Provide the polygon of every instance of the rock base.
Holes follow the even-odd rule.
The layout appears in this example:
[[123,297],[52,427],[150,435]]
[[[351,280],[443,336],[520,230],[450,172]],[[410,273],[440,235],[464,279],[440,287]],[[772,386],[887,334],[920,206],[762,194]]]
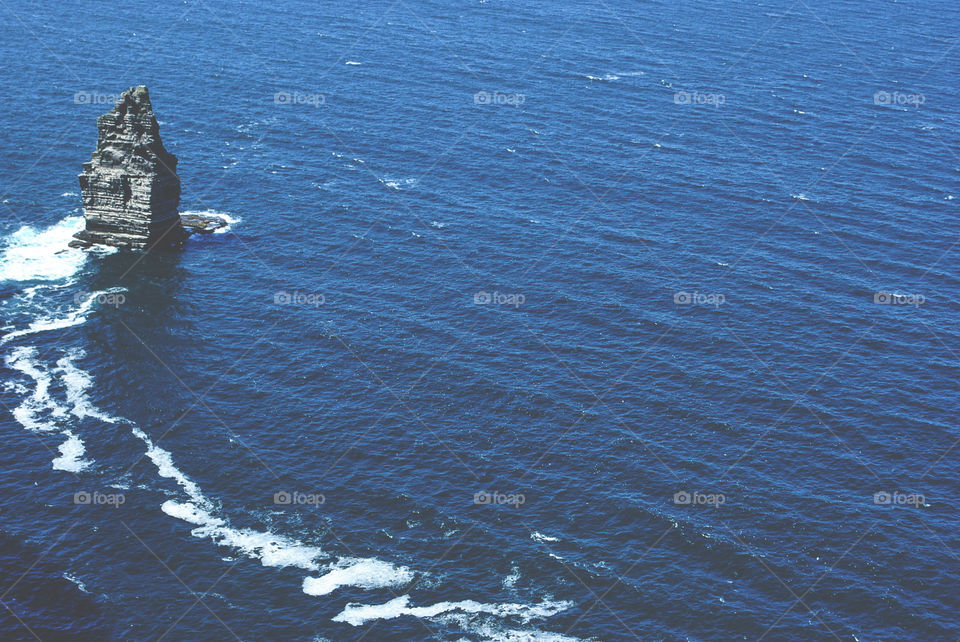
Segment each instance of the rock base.
[[73,240],[68,243],[69,247],[87,249],[95,245],[101,245],[115,247],[126,250],[153,250],[174,249],[180,247],[189,236],[188,232],[177,223],[170,226],[166,232],[161,233],[150,236],[112,232],[100,232],[93,230],[84,230],[75,234]]
[[228,223],[223,217],[201,214],[180,214],[181,225],[189,231],[204,234],[212,233],[219,229],[227,227]]
[[210,234],[229,225],[228,221],[218,216],[199,214],[189,214],[180,216],[180,224],[172,223],[166,232],[147,237],[136,234],[126,234],[113,231],[103,232],[92,230],[84,230],[75,234],[73,240],[69,242],[69,247],[87,249],[95,245],[105,245],[127,250],[151,250],[174,249],[182,246],[185,240],[193,233]]

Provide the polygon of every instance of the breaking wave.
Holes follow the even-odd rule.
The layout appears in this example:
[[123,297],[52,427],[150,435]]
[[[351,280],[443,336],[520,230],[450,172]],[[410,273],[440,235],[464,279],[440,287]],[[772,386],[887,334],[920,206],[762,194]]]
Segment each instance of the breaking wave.
[[[80,249],[69,248],[68,244],[75,233],[83,229],[84,221],[82,216],[69,216],[55,224],[41,229],[26,224],[5,238],[3,250],[0,254],[0,281],[52,281],[65,279],[76,273],[86,260],[86,254]],[[99,251],[105,253],[116,251],[107,248]]]

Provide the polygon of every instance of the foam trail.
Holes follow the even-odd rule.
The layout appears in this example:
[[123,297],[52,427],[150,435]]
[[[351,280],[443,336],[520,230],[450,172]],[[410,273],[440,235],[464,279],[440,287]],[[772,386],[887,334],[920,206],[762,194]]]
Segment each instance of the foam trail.
[[170,452],[155,445],[151,439],[136,425],[132,425],[131,432],[147,445],[146,455],[154,463],[161,477],[174,479],[184,490],[191,500],[197,503],[205,509],[213,509],[212,503],[203,495],[198,486],[175,466]]
[[67,247],[74,234],[83,228],[84,221],[82,216],[70,216],[51,226],[40,230],[31,226],[25,226],[6,237],[5,247],[0,255],[0,281],[58,280],[68,278],[80,269],[86,258],[83,251]]
[[407,584],[413,580],[413,574],[407,567],[397,567],[390,563],[371,558],[363,559],[348,558],[340,560],[339,565],[333,568],[326,574],[318,578],[305,578],[303,584],[303,592],[308,595],[317,596],[326,595],[343,586],[351,586],[366,589],[375,589],[401,586]]
[[59,318],[45,317],[35,320],[26,328],[8,333],[0,340],[0,345],[4,344],[13,339],[20,337],[48,331],[81,325],[87,320],[87,315],[93,307],[99,297],[103,295],[125,292],[126,288],[110,288],[106,290],[93,292],[86,296],[78,308],[73,309],[64,316]]
[[[28,430],[44,432],[57,431],[66,438],[52,464],[55,470],[80,472],[93,462],[82,459],[87,450],[79,435],[57,424],[72,417],[97,419],[104,422],[130,424],[133,435],[145,443],[147,456],[155,465],[160,476],[174,480],[187,496],[188,501],[165,501],[160,509],[166,514],[197,526],[190,533],[196,537],[211,539],[216,544],[236,549],[270,567],[296,567],[312,572],[325,573],[318,578],[306,578],[304,584],[312,595],[325,595],[343,586],[374,588],[399,585],[410,581],[413,575],[408,569],[375,559],[344,559],[321,565],[321,560],[330,558],[320,548],[269,532],[233,528],[193,480],[176,467],[170,452],[158,446],[138,427],[128,420],[108,415],[92,405],[88,394],[94,382],[90,374],[75,364],[85,356],[81,349],[73,349],[57,361],[55,370],[65,386],[67,406],[57,403],[50,395],[52,373],[38,363],[36,347],[19,347],[6,357],[6,365],[33,379],[35,388],[13,412],[15,419]],[[83,218],[75,215],[41,231],[27,225],[8,237],[0,258],[0,281],[61,281],[67,285],[35,285],[25,289],[23,296],[29,303],[43,287],[66,287],[85,261],[86,253],[66,247],[74,233],[83,228]],[[24,328],[12,331],[0,338],[0,345],[23,336],[82,325],[101,295],[126,291],[123,287],[88,293],[62,316],[37,316]],[[229,224],[218,232],[226,232],[240,220],[224,213],[210,211],[201,213],[219,216]],[[27,393],[26,387],[17,385],[17,389]]]
[[[272,533],[231,527],[226,519],[220,516],[214,503],[204,495],[200,487],[175,465],[172,454],[154,443],[144,431],[127,419],[110,416],[93,406],[87,394],[94,382],[90,374],[74,364],[85,355],[81,349],[74,349],[58,360],[56,371],[61,374],[71,408],[70,413],[77,417],[88,417],[107,422],[129,424],[133,435],[146,445],[146,455],[152,461],[161,477],[173,479],[186,495],[189,501],[183,502],[168,500],[160,508],[165,514],[197,526],[190,533],[196,537],[208,538],[220,545],[237,549],[249,557],[259,559],[265,567],[296,567],[313,572],[333,569],[320,566],[319,560],[329,557],[318,547],[307,545],[297,540]],[[15,416],[26,426],[36,430],[52,430],[56,427],[35,419],[36,410],[49,408],[61,417],[67,417],[67,409],[52,402],[48,393],[52,380],[49,374],[35,363],[36,348],[22,346],[6,359],[8,364],[33,378],[37,384],[34,394],[15,411]],[[77,469],[84,451],[83,444],[71,431],[63,430],[68,439],[60,448],[61,456],[55,462],[55,467],[65,470]],[[363,578],[374,573],[389,574],[392,566],[376,560],[349,560],[361,566],[354,571],[355,581],[380,586],[383,582]],[[350,566],[340,570],[344,575],[335,582],[336,586],[350,584]],[[404,569],[400,576],[409,577],[409,572]]]
[[67,440],[59,446],[60,456],[53,460],[53,469],[71,472],[81,472],[93,462],[82,459],[85,452],[83,441],[68,429],[61,430],[55,422],[41,418],[41,414],[48,413],[57,420],[66,418],[67,410],[53,400],[49,393],[52,380],[51,375],[37,363],[37,352],[35,347],[19,347],[5,358],[6,365],[33,379],[35,386],[33,391],[12,413],[17,422],[28,430],[35,432],[59,431]]
[[401,585],[409,582],[414,577],[408,569],[375,559],[341,559],[337,563],[321,565],[320,561],[330,558],[320,547],[308,545],[298,540],[273,533],[231,527],[227,519],[221,517],[216,507],[202,492],[198,485],[176,467],[170,452],[158,446],[137,426],[132,426],[132,433],[147,445],[147,455],[156,466],[161,476],[174,479],[187,495],[190,501],[180,502],[168,500],[160,508],[165,514],[197,526],[190,532],[194,537],[211,539],[215,544],[236,549],[248,557],[259,560],[264,567],[294,567],[313,572],[327,571],[321,578],[305,578],[303,591],[311,595],[325,595],[343,586],[357,586],[363,588],[378,588]]
[[165,514],[197,526],[190,532],[194,537],[211,539],[215,544],[236,549],[248,557],[259,560],[264,567],[294,567],[313,572],[328,571],[321,578],[305,578],[304,585],[317,592],[307,593],[314,595],[326,594],[342,586],[357,586],[365,588],[377,588],[406,583],[412,579],[412,574],[408,569],[375,559],[345,559],[333,564],[321,565],[320,561],[330,558],[320,547],[308,545],[298,540],[273,533],[231,527],[227,519],[220,516],[217,507],[204,495],[199,486],[176,466],[170,452],[158,446],[135,424],[132,428],[133,434],[147,445],[146,453],[162,477],[174,479],[190,500],[186,502],[167,500],[160,508]]
[[445,601],[428,606],[415,607],[409,606],[410,595],[404,595],[379,605],[365,605],[357,603],[350,603],[332,620],[359,626],[369,621],[379,619],[386,620],[408,615],[420,618],[434,618],[447,613],[460,612],[471,614],[489,614],[501,617],[517,617],[524,623],[534,619],[543,619],[554,615],[572,606],[572,602],[556,602],[547,600],[535,605],[529,605],[509,603],[497,604],[487,604],[469,600],[454,602]]
[[486,617],[487,621],[477,622],[480,618],[475,615],[459,614],[455,615],[447,615],[436,619],[436,621],[458,626],[462,629],[468,631],[485,642],[580,642],[579,638],[538,630],[519,630],[506,628],[498,623],[491,617]]
[[76,473],[85,469],[91,462],[81,459],[86,451],[85,447],[81,439],[69,430],[65,430],[61,433],[67,437],[67,441],[63,442],[58,448],[61,455],[52,461],[53,469]]
[[533,540],[541,543],[548,542],[560,542],[559,538],[554,537],[545,535],[535,530],[530,536]]
[[69,581],[75,585],[81,592],[89,594],[90,592],[87,588],[84,582],[69,573],[66,572],[62,574],[63,578]]
[[94,407],[89,399],[88,390],[92,387],[93,381],[89,373],[77,367],[73,362],[78,359],[82,359],[85,355],[84,351],[78,347],[69,351],[67,355],[57,361],[57,371],[66,388],[67,401],[72,405],[71,413],[78,418],[91,418],[110,423],[118,423],[122,420],[109,415]]
[[135,424],[132,428],[133,434],[147,445],[146,455],[154,463],[162,477],[174,479],[191,500],[187,502],[166,501],[160,508],[164,513],[197,526],[191,533],[194,537],[211,539],[216,544],[237,549],[249,557],[259,559],[265,567],[296,567],[315,572],[321,568],[317,561],[328,556],[318,547],[307,545],[297,540],[272,533],[231,527],[226,519],[218,516],[217,508],[202,492],[198,485],[176,467],[170,452],[158,446]]
[[50,375],[36,363],[36,349],[31,347],[25,347],[14,350],[5,360],[8,366],[19,371],[34,380],[35,386],[33,394],[27,398],[13,411],[13,415],[21,425],[33,431],[48,431],[56,428],[52,424],[41,421],[35,416],[46,409],[60,416],[65,415],[64,411],[56,405],[49,396],[49,388],[52,381]]
[[[295,567],[322,575],[303,578],[303,593],[314,596],[328,595],[340,588],[351,586],[369,590],[402,586],[411,582],[415,576],[410,569],[372,558],[344,558],[331,563],[320,563],[330,557],[318,547],[270,532],[234,528],[196,483],[176,466],[171,453],[155,444],[145,432],[127,419],[110,416],[92,405],[88,394],[93,385],[93,377],[74,363],[85,356],[82,349],[74,348],[57,361],[56,370],[64,385],[69,408],[56,403],[49,395],[53,377],[37,361],[36,347],[18,347],[6,359],[7,364],[35,381],[34,390],[12,414],[26,428],[37,431],[58,430],[67,439],[59,446],[60,456],[52,461],[54,469],[78,473],[92,463],[83,459],[86,450],[82,440],[71,431],[39,417],[40,413],[47,412],[61,421],[69,415],[131,425],[131,433],[146,445],[146,455],[156,466],[159,476],[175,480],[189,501],[165,501],[160,508],[165,514],[196,526],[190,533],[195,537],[209,539],[218,545],[232,548],[268,567]],[[410,607],[408,594],[381,605],[348,604],[334,620],[358,626],[372,619],[391,619],[405,615],[420,617],[470,618],[485,614],[497,617],[517,617],[525,623],[532,619],[548,617],[567,608],[570,603],[546,601],[538,605],[508,604],[483,604],[475,601],[443,602],[428,606]],[[43,320],[34,323],[27,330],[9,334],[2,341],[53,326],[62,327],[82,323],[100,292],[91,294],[71,315],[57,321]],[[534,632],[505,630],[485,624],[493,639],[512,641],[540,639],[564,642],[575,639]]]
[[209,538],[217,544],[237,549],[248,557],[259,560],[264,567],[295,567],[314,572],[319,566],[316,559],[326,557],[321,548],[304,544],[297,540],[272,533],[231,527],[226,520],[216,516],[214,512],[194,503],[180,503],[168,500],[161,507],[164,513],[196,525],[190,534],[199,538]]

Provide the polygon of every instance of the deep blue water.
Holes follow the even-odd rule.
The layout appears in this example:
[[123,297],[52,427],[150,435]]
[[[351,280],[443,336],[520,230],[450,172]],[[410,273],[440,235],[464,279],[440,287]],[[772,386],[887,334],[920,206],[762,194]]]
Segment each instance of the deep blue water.
[[[0,8],[0,269],[4,332],[0,470],[0,637],[5,639],[336,640],[954,640],[960,638],[957,375],[960,329],[957,202],[960,143],[959,7],[952,2],[602,0],[594,3],[476,1],[222,3],[3,2]],[[227,233],[192,239],[181,253],[150,255],[63,250],[82,219],[76,174],[95,146],[97,116],[112,107],[112,96],[135,84],[148,84],[166,148],[179,157],[184,211],[215,211],[234,221]]]

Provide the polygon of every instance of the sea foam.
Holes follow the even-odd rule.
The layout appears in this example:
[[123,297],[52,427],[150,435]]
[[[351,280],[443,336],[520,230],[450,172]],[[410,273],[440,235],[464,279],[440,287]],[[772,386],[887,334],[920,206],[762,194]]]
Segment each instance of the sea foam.
[[339,561],[337,566],[319,578],[305,578],[303,582],[303,592],[308,595],[317,596],[326,595],[343,586],[350,586],[365,589],[374,589],[404,586],[413,580],[413,574],[407,567],[398,567],[390,563],[372,558],[362,559],[344,558]]
[[327,571],[320,578],[305,578],[303,585],[304,592],[310,595],[325,595],[342,586],[355,586],[363,588],[378,588],[401,585],[410,582],[413,576],[408,569],[375,559],[344,558],[332,564],[321,565],[321,561],[331,557],[319,547],[306,544],[296,539],[268,532],[232,527],[227,519],[221,516],[216,506],[202,492],[198,485],[175,465],[171,453],[158,446],[137,426],[133,426],[132,433],[147,445],[147,456],[154,463],[162,477],[173,478],[191,500],[186,502],[167,500],[161,507],[163,513],[196,526],[190,533],[196,537],[209,539],[218,545],[232,548],[253,559],[258,559],[264,567],[294,567],[313,572]]
[[60,280],[70,277],[82,266],[86,257],[82,250],[69,248],[68,244],[75,233],[83,229],[84,222],[82,216],[70,216],[51,226],[41,229],[26,225],[5,238],[5,246],[0,255],[0,281]]
[[109,423],[117,423],[121,421],[119,418],[113,417],[101,411],[92,405],[87,392],[92,387],[93,381],[89,373],[76,366],[74,361],[82,358],[86,355],[82,349],[76,348],[71,350],[63,357],[57,361],[57,371],[60,375],[60,379],[65,384],[67,401],[72,406],[71,413],[78,418],[92,418]]
[[434,620],[450,626],[456,626],[463,630],[468,631],[478,639],[488,642],[580,642],[579,638],[536,629],[522,630],[508,628],[497,621],[494,617],[471,614],[455,613],[457,614],[447,614]]
[[342,586],[356,586],[362,588],[380,588],[408,583],[414,576],[408,569],[375,559],[362,559],[344,558],[333,564],[321,566],[320,561],[331,557],[319,547],[306,544],[296,539],[273,533],[244,528],[233,528],[226,518],[220,516],[216,506],[204,495],[199,486],[177,467],[170,452],[158,446],[138,427],[133,426],[133,434],[147,445],[147,456],[156,466],[160,476],[174,479],[191,500],[187,502],[165,501],[160,509],[166,514],[196,526],[190,533],[195,537],[211,539],[215,544],[235,549],[266,566],[281,568],[292,567],[314,572],[327,571],[320,578],[304,578],[303,591],[309,595],[327,595]]
[[[192,525],[191,535],[231,548],[267,567],[296,567],[320,576],[303,578],[302,589],[308,596],[326,596],[343,587],[355,587],[367,590],[400,587],[413,582],[414,574],[409,568],[373,558],[343,558],[333,560],[319,547],[306,544],[296,539],[269,532],[233,527],[214,502],[205,496],[198,484],[176,466],[171,452],[159,446],[140,428],[129,420],[108,415],[93,405],[88,394],[94,383],[92,376],[75,363],[86,355],[81,348],[73,348],[56,362],[56,368],[49,371],[38,363],[36,347],[17,347],[6,359],[7,365],[33,379],[35,386],[31,395],[26,387],[16,386],[29,396],[12,413],[24,427],[36,431],[59,431],[67,439],[59,446],[60,456],[53,460],[53,468],[77,473],[92,463],[83,459],[86,450],[82,440],[72,431],[44,418],[44,413],[60,422],[68,421],[71,415],[78,418],[94,418],[105,422],[130,425],[132,434],[146,445],[145,454],[156,467],[159,476],[174,480],[186,497],[186,501],[167,500],[160,506],[163,513]],[[419,617],[472,618],[480,615],[518,618],[525,623],[531,619],[548,617],[568,607],[568,603],[544,602],[538,605],[508,604],[485,604],[473,601],[442,602],[428,606],[410,606],[408,594],[380,605],[349,604],[335,619],[356,626],[373,619],[390,619],[406,615]],[[28,328],[8,334],[0,342],[35,332],[84,323],[98,295],[110,291],[89,294],[78,306],[62,317],[36,319]],[[64,386],[67,405],[58,404],[49,394],[53,379],[51,372],[57,373]],[[532,638],[524,632],[503,629],[496,625],[498,640],[545,639],[539,636]]]
[[116,287],[87,294],[77,307],[72,309],[62,316],[58,317],[51,316],[41,317],[35,320],[26,328],[13,331],[3,336],[0,340],[1,345],[13,339],[24,336],[81,325],[87,320],[87,316],[100,296],[110,294],[125,292],[125,288]]
[[317,559],[327,557],[320,547],[306,545],[296,540],[268,532],[234,528],[229,525],[228,521],[216,515],[214,510],[206,507],[210,502],[202,497],[202,503],[166,501],[161,508],[165,514],[198,526],[190,532],[194,537],[210,539],[218,545],[234,548],[248,557],[260,560],[261,564],[266,567],[295,567],[310,571],[320,570]]
[[189,498],[189,502],[178,502],[171,500],[164,502],[160,509],[167,515],[187,522],[197,527],[190,532],[197,538],[209,538],[216,544],[236,549],[249,557],[259,559],[265,567],[296,567],[311,571],[317,571],[321,568],[316,560],[328,557],[319,547],[311,546],[294,539],[272,533],[231,527],[226,519],[220,516],[213,502],[204,495],[198,485],[177,467],[170,452],[158,446],[135,424],[132,428],[133,434],[147,445],[147,456],[157,468],[160,476],[175,480]]
[[35,347],[19,347],[5,358],[7,366],[22,373],[34,381],[34,390],[11,412],[15,420],[28,430],[34,432],[60,432],[67,440],[59,446],[60,456],[51,461],[54,469],[77,473],[88,467],[93,462],[82,459],[85,452],[85,447],[81,439],[69,430],[60,428],[58,423],[67,417],[67,409],[56,402],[50,394],[52,375],[37,362],[37,351]]
[[343,586],[355,586],[363,588],[379,588],[402,585],[412,580],[413,575],[408,569],[375,559],[344,558],[332,564],[321,565],[321,561],[331,557],[319,547],[306,544],[296,539],[268,532],[233,527],[226,518],[222,517],[214,503],[203,494],[199,486],[176,466],[171,453],[158,446],[137,426],[132,426],[132,433],[147,445],[146,455],[154,463],[162,477],[174,479],[191,501],[184,502],[168,500],[160,507],[163,513],[196,526],[190,533],[196,537],[209,539],[218,545],[232,548],[253,559],[258,559],[264,567],[294,567],[313,572],[327,571],[319,578],[304,578],[303,591],[310,595],[325,595]]
[[60,456],[52,460],[52,465],[55,470],[78,473],[88,467],[91,462],[83,459],[86,449],[82,440],[69,430],[65,430],[61,433],[68,438],[58,448]]
[[494,604],[482,603],[471,600],[466,600],[455,602],[446,601],[427,606],[409,606],[410,596],[404,595],[379,605],[367,605],[356,603],[347,604],[343,611],[332,620],[347,623],[357,627],[373,620],[387,620],[406,615],[422,618],[434,618],[448,613],[459,612],[474,614],[489,614],[501,617],[516,617],[525,623],[535,619],[543,619],[554,615],[572,606],[571,602],[546,600],[538,604],[530,605],[511,603]]

